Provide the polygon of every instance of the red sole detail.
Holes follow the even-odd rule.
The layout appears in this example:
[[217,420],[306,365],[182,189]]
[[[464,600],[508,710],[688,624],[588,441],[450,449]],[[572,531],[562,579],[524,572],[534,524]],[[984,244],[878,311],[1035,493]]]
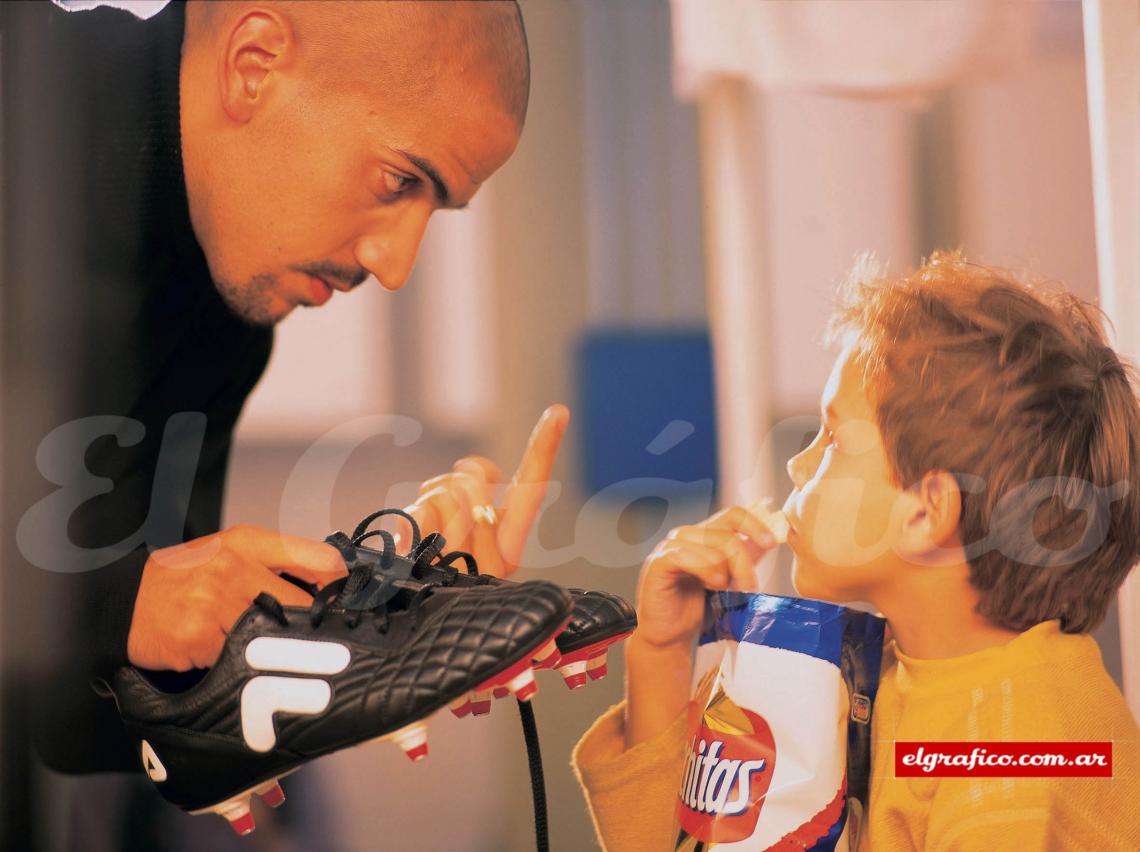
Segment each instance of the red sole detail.
[[272,808],[280,807],[285,801],[285,794],[278,783],[274,788],[263,794],[260,797],[265,804]]
[[[515,664],[505,671],[482,683],[476,687],[476,691],[492,691],[496,697],[503,697],[510,692],[506,687],[506,683],[512,680],[523,671],[530,667],[529,660],[522,660]],[[501,692],[505,694],[503,696],[498,695]]]
[[[503,687],[526,669],[533,668],[532,656],[529,654],[506,669],[476,687],[477,691],[493,689],[495,687]],[[543,641],[532,653],[538,652],[546,642],[555,637],[564,630],[571,619],[567,618],[561,625],[548,636],[544,637]]]
[[244,836],[253,832],[255,828],[255,824],[253,816],[250,812],[244,815],[229,821],[231,828],[240,836]]
[[534,666],[536,671],[556,668],[562,664],[562,657],[560,653],[556,651],[551,656]]
[[409,759],[410,759],[414,762],[426,758],[428,755],[428,746],[426,742],[405,752]]
[[560,665],[565,665],[577,662],[586,661],[606,653],[610,646],[629,637],[633,633],[632,631],[614,636],[594,644],[563,655]]

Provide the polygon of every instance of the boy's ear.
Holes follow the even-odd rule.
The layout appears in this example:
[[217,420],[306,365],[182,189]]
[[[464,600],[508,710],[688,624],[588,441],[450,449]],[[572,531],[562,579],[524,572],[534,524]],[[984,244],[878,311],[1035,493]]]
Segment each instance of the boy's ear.
[[928,562],[931,557],[947,553],[960,544],[958,532],[961,509],[961,495],[956,478],[946,471],[939,470],[926,473],[920,482],[906,490],[905,512],[902,521],[903,525],[897,545],[899,552],[917,562]]

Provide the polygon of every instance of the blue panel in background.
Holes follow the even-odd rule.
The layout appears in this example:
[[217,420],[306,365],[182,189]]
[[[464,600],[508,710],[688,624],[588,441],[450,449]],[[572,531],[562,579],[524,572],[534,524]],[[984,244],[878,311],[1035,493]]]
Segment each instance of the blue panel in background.
[[[659,479],[662,497],[690,482],[716,480],[717,462],[711,347],[706,329],[614,329],[591,331],[578,348],[579,417],[584,485],[589,495],[605,489],[620,495],[622,482],[646,478]],[[634,496],[644,496],[644,487],[638,487]]]

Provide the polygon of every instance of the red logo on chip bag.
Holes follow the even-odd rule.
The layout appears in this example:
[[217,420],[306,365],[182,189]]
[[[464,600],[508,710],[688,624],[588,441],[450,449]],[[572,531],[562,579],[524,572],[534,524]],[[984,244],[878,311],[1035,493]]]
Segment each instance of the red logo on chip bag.
[[693,739],[679,793],[678,817],[681,828],[690,836],[705,842],[727,843],[746,839],[753,834],[772,778],[776,756],[775,744],[769,725],[760,715],[737,706],[721,692],[705,710],[696,735]]

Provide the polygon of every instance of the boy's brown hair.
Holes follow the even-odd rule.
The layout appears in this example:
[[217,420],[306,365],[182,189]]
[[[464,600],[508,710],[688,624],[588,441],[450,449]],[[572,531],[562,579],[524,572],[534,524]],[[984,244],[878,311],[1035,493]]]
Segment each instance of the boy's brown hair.
[[827,326],[827,339],[852,339],[897,488],[915,486],[929,470],[952,472],[963,494],[958,534],[968,559],[970,581],[979,593],[978,611],[993,623],[1018,632],[1055,617],[1065,632],[1087,632],[1102,620],[1114,594],[1140,556],[1140,412],[1137,370],[1111,350],[1105,335],[1103,310],[1059,288],[1023,283],[1009,271],[968,262],[959,253],[937,252],[917,269],[903,276],[867,275],[865,263],[857,265]]

